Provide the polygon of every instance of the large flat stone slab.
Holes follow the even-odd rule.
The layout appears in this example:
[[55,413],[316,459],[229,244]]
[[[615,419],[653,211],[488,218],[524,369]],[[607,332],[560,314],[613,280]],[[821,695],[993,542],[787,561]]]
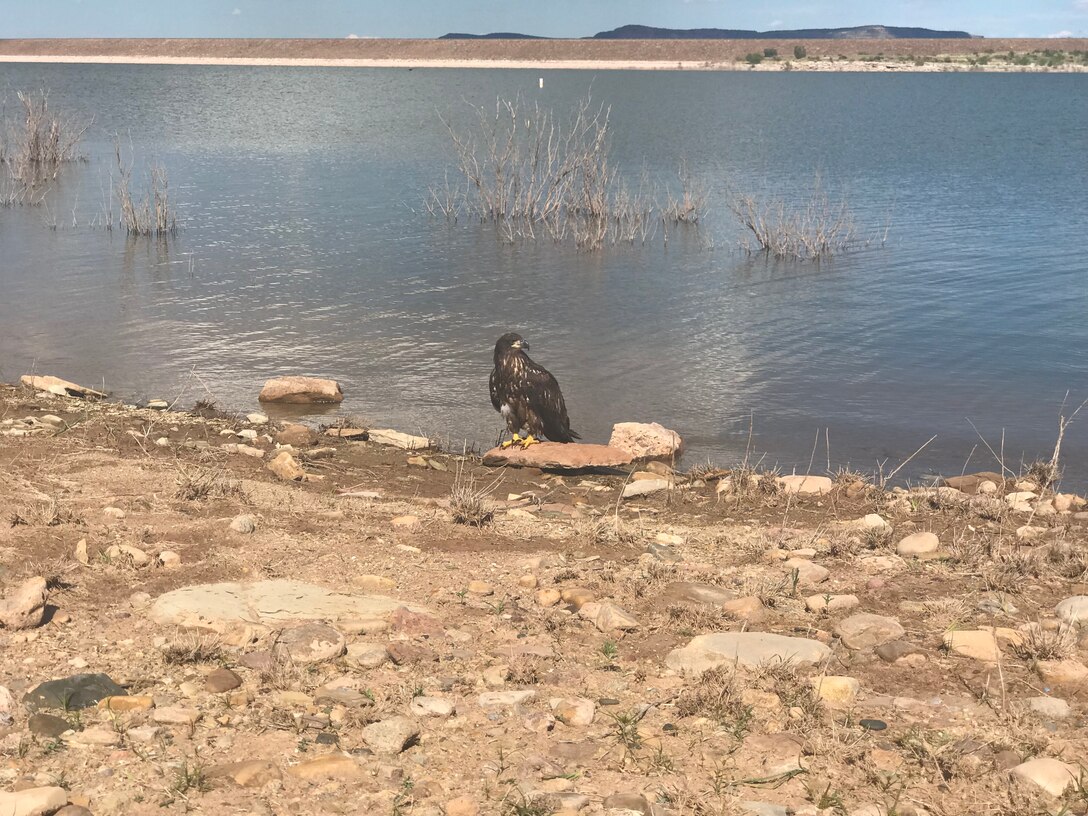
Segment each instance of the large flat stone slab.
[[107,394],[52,376],[41,376],[25,375],[20,378],[20,382],[24,385],[41,391],[45,391],[59,396],[88,397],[105,398]]
[[512,447],[507,449],[493,448],[484,455],[483,462],[487,466],[529,467],[560,470],[580,470],[594,468],[624,467],[632,464],[635,458],[631,453],[607,445],[543,442],[526,448]]
[[274,580],[249,583],[221,583],[189,586],[163,594],[151,606],[151,616],[158,624],[209,628],[220,632],[242,624],[273,627],[289,621],[313,620],[338,621],[380,618],[387,619],[397,608],[406,607],[412,611],[426,613],[427,609],[382,595],[341,593],[315,585],[292,580]]
[[703,635],[693,638],[686,647],[674,650],[666,657],[666,665],[676,671],[688,674],[699,674],[730,662],[745,667],[755,667],[775,661],[790,661],[797,664],[814,664],[824,661],[831,653],[828,647],[818,641],[762,632],[727,632]]

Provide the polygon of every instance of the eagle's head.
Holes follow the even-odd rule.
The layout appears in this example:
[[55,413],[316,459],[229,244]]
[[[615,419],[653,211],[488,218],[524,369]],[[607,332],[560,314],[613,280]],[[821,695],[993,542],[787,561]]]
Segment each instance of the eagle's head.
[[500,337],[496,343],[494,354],[496,364],[502,357],[512,353],[527,352],[529,349],[529,344],[518,333],[510,332]]

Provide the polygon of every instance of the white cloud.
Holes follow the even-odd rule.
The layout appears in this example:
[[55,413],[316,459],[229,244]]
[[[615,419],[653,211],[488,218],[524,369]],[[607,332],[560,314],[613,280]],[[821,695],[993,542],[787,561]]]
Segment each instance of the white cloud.
[[1056,33],[1049,35],[1050,38],[1071,38],[1075,36],[1072,31],[1063,30]]
[[1073,4],[1076,9],[1083,11],[1088,11],[1088,0],[1076,0]]
[[231,13],[234,16],[238,16],[242,14],[242,9],[235,7]]
[[348,35],[347,35],[346,39],[359,39],[359,35],[353,33]]
[[769,25],[770,28],[773,29],[777,28],[783,25],[785,21],[779,20],[773,20]]

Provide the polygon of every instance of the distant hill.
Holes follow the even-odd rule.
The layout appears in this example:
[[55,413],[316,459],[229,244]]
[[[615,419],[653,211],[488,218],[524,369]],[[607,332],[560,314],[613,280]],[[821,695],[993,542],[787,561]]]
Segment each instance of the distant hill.
[[[842,28],[761,31],[711,28],[689,29],[673,29],[634,25],[627,25],[608,31],[600,32],[587,39],[612,40],[643,39],[647,40],[700,39],[712,40],[719,39],[741,40],[746,39],[968,39],[974,36],[965,31],[946,31],[917,27],[897,27],[877,25]],[[448,33],[438,39],[550,39],[542,37],[517,33],[496,33],[480,34]]]
[[456,39],[465,40],[485,40],[492,39],[515,40],[532,40],[549,39],[540,36],[506,32],[499,32],[483,34],[458,33],[454,32],[445,34],[438,38],[444,40]]
[[811,29],[761,31],[708,28],[702,29],[669,29],[635,25],[629,25],[596,34],[592,39],[902,39],[906,38],[921,39],[963,39],[973,37],[966,31],[944,31],[913,27],[893,27],[877,25],[845,28]]

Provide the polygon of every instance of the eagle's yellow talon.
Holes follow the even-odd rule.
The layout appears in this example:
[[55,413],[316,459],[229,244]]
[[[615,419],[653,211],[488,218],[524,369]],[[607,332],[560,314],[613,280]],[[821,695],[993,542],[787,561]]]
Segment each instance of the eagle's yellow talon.
[[521,447],[524,449],[529,447],[534,444],[540,444],[539,440],[535,439],[531,433],[525,439],[521,441]]
[[515,433],[510,440],[503,442],[499,448],[504,450],[516,445],[524,447],[523,441],[519,434]]

